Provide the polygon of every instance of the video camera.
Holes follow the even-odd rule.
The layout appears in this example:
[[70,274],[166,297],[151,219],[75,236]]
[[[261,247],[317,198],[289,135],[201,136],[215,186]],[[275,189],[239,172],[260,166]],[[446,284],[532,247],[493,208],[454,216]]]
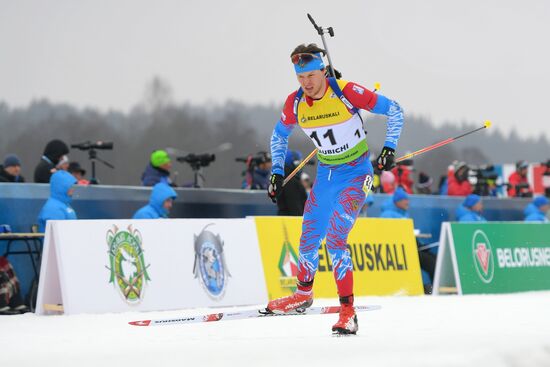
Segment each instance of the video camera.
[[470,165],[468,170],[469,180],[474,186],[473,193],[482,196],[489,196],[491,193],[491,189],[503,185],[499,183],[498,184],[499,176],[495,170],[493,165],[489,165],[473,166]]
[[262,151],[260,152],[259,152],[255,155],[250,154],[249,156],[245,157],[239,157],[234,159],[238,162],[242,162],[246,164],[248,169],[252,170],[256,167],[260,165],[271,161],[271,154],[267,152],[263,151]]
[[190,154],[175,158],[179,162],[185,162],[191,165],[193,170],[197,170],[203,167],[208,167],[211,162],[215,161],[215,155],[206,153],[202,154],[198,154],[190,153]]
[[114,145],[113,142],[96,141],[96,142],[87,141],[85,142],[71,145],[71,148],[82,150],[92,150],[96,149],[103,150],[112,150]]

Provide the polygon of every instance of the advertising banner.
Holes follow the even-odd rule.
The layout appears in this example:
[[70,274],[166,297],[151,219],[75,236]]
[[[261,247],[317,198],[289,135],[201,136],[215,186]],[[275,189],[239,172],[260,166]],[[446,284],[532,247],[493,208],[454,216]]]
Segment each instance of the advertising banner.
[[46,313],[45,304],[63,304],[64,314],[164,310],[198,307],[247,305],[265,303],[267,298],[255,227],[254,219],[172,219],[168,220],[99,220],[53,221],[48,222],[43,253],[36,313]]
[[[348,243],[354,270],[354,291],[356,296],[403,294],[414,295],[423,294],[418,255],[412,220],[371,218],[359,218],[349,236]],[[269,298],[273,299],[291,294],[295,290],[302,219],[301,217],[255,217],[261,254]],[[314,284],[314,293],[316,297],[327,298],[337,297],[337,292],[328,251],[324,242],[319,249],[319,265]]]
[[437,293],[440,287],[455,287],[458,294],[498,293],[505,293],[522,291],[545,290],[550,290],[550,224],[538,223],[504,222],[492,223],[443,223],[442,228],[439,254],[434,284],[434,292]]

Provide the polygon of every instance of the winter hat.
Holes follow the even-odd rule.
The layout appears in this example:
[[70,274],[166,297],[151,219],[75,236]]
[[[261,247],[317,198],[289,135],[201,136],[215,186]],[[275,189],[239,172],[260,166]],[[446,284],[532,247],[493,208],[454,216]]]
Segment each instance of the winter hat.
[[285,166],[297,166],[300,162],[302,160],[302,156],[301,152],[297,151],[288,150],[285,159]]
[[43,155],[50,159],[54,164],[57,164],[62,156],[69,153],[69,149],[66,143],[58,139],[54,139],[47,143],[46,147],[45,147]]
[[68,169],[68,172],[72,173],[77,172],[84,176],[86,174],[86,170],[83,169],[79,163],[80,162],[70,162]]
[[533,200],[533,204],[538,208],[539,208],[545,205],[549,205],[550,203],[549,199],[544,196],[538,196]]
[[516,162],[516,169],[518,170],[530,167],[528,162],[524,160],[519,160],[521,161]]
[[474,194],[469,194],[465,199],[463,203],[463,206],[467,208],[470,208],[477,204],[481,199],[482,198],[478,195]]
[[432,185],[433,181],[433,179],[425,173],[424,172],[420,172],[419,175],[419,177],[417,185],[418,188],[428,188]]
[[398,187],[395,191],[393,195],[393,202],[396,203],[402,200],[407,200],[409,199],[409,195],[407,193],[402,187]]
[[165,164],[170,162],[171,160],[167,152],[163,150],[155,150],[151,155],[150,160],[153,167],[157,167],[157,168]]
[[10,154],[5,157],[4,163],[4,167],[6,168],[12,166],[21,166],[21,164],[20,160],[17,155],[13,154]]

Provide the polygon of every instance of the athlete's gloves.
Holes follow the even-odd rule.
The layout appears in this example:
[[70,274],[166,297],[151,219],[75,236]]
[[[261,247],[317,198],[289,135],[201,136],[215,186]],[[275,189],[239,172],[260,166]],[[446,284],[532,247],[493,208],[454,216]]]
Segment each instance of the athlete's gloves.
[[278,174],[272,174],[270,178],[270,183],[268,186],[268,190],[267,188],[269,199],[270,197],[274,204],[275,203],[282,192],[283,185],[284,179],[282,175]]
[[381,152],[376,161],[378,169],[388,171],[392,169],[395,165],[395,150],[391,148],[387,147],[384,147]]

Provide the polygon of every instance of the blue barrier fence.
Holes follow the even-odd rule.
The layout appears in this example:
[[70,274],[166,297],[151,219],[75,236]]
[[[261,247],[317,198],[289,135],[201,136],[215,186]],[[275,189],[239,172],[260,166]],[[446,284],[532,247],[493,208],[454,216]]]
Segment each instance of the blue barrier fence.
[[[252,191],[221,189],[205,189],[177,188],[178,197],[170,216],[174,218],[236,218],[248,216],[276,215],[276,206],[271,203],[264,191]],[[75,191],[72,205],[79,219],[120,219],[131,218],[134,212],[149,201],[150,188],[121,186],[78,186]],[[9,224],[14,232],[29,232],[32,225],[37,223],[38,214],[49,195],[49,184],[0,184],[0,224]],[[463,198],[422,195],[412,195],[410,201],[410,213],[415,223],[415,228],[420,229],[422,233],[429,233],[434,241],[438,241],[441,222],[455,219],[454,213],[457,206],[462,202]],[[523,221],[523,209],[530,200],[524,199],[505,199],[485,198],[484,203],[484,216],[490,221]],[[30,259],[26,256],[14,256],[10,259],[20,279],[24,295],[28,292],[33,276]],[[374,203],[367,211],[367,215],[373,217],[379,216],[382,204],[389,199],[389,195],[375,194]],[[5,244],[0,242],[0,256],[5,250]]]

